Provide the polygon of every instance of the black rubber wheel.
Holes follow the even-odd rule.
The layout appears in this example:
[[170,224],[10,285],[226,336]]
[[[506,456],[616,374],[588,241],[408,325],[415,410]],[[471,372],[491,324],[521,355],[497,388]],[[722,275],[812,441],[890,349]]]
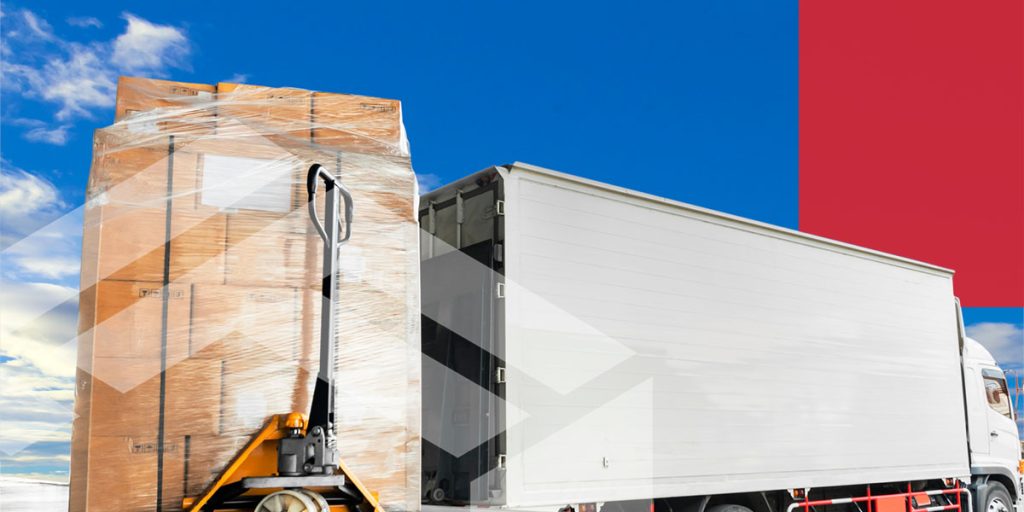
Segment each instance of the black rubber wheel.
[[430,500],[435,503],[439,503],[444,501],[446,493],[443,488],[437,487],[430,491],[429,496],[430,494]]
[[1014,512],[1013,502],[1010,495],[1005,486],[998,482],[989,482],[986,487],[985,496],[983,502],[983,508],[980,512]]
[[751,509],[745,506],[733,504],[721,504],[712,506],[706,509],[706,512],[753,512]]

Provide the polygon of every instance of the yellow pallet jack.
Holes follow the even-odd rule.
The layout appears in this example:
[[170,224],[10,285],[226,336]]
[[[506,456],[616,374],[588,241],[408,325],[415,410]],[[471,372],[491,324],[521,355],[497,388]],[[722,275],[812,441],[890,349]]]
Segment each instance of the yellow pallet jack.
[[[296,412],[274,415],[201,495],[183,499],[183,509],[190,511],[320,512],[383,512],[375,496],[345,466],[337,449],[334,431],[334,399],[335,385],[333,377],[335,319],[334,310],[339,250],[351,237],[353,206],[351,195],[338,178],[331,174],[318,163],[309,168],[306,181],[311,221],[324,242],[319,370],[309,415]],[[320,180],[325,184],[325,214],[323,224],[318,218],[314,201]],[[341,205],[345,215],[339,215]],[[340,236],[344,223],[344,238]]]

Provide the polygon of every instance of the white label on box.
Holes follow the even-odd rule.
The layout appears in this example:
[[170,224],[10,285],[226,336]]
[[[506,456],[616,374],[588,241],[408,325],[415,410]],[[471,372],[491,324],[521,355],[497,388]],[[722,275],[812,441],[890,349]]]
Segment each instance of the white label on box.
[[292,197],[293,163],[289,160],[265,159],[206,154],[203,159],[201,204],[226,209],[246,209],[285,213],[292,209]]

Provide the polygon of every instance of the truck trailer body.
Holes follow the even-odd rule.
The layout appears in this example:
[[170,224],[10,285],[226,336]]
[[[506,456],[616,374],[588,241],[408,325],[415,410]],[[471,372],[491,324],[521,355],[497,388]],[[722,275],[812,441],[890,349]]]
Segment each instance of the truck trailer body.
[[[968,412],[985,415],[984,402],[966,400],[962,353],[965,342],[950,270],[521,163],[487,169],[424,195],[420,202],[423,333],[423,489],[426,503],[501,506],[513,508],[854,486],[891,482],[972,481],[971,444],[984,441],[989,432],[968,432]],[[1015,501],[1019,493],[1018,452],[990,465],[1001,467]]]

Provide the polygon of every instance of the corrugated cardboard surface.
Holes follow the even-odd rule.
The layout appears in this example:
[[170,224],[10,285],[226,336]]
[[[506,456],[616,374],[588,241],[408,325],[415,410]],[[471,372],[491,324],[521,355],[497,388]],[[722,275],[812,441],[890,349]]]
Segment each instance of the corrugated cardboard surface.
[[330,146],[357,148],[370,153],[396,154],[393,149],[400,147],[405,136],[400,101],[353,95],[316,92],[312,95],[311,116],[313,127],[313,136],[318,143]]
[[[322,246],[308,219],[304,172],[316,161],[339,175],[354,197],[356,211],[352,240],[341,252],[336,369],[338,432],[342,456],[390,510],[419,509],[419,340],[417,231],[413,212],[416,190],[397,101],[333,94],[314,111],[314,92],[233,84],[204,85],[122,77],[119,83],[115,125],[96,131],[84,227],[76,417],[72,437],[71,510],[180,510],[182,497],[198,495],[271,414],[308,411],[317,366]],[[388,106],[377,111],[358,106],[373,103]]]
[[151,117],[148,113],[156,109],[175,109],[174,115],[167,115],[165,119],[153,119],[153,123],[158,123],[163,129],[197,131],[197,124],[204,124],[212,128],[212,112],[204,107],[213,97],[217,90],[215,86],[204,84],[177,82],[153,79],[143,79],[128,77],[119,77],[115,106],[115,122],[134,116],[142,118]]

